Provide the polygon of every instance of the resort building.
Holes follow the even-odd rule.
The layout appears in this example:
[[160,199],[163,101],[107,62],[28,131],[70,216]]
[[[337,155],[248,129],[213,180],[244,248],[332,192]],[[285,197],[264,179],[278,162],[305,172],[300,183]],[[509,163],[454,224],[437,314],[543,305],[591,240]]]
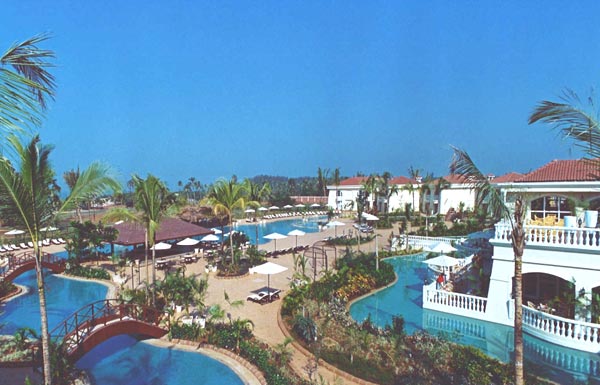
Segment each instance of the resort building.
[[[587,352],[600,353],[600,230],[597,223],[600,204],[600,180],[597,176],[597,168],[585,160],[555,160],[525,175],[509,174],[492,182],[501,190],[508,207],[513,207],[516,196],[522,196],[527,204],[525,227],[526,245],[522,259],[523,287],[523,327],[525,332],[538,338],[562,346]],[[434,282],[423,287],[423,308],[430,309],[510,326],[514,324],[513,280],[514,276],[514,254],[511,242],[511,224],[505,219],[495,225],[495,230],[490,242],[493,247],[492,268],[487,292],[476,296],[469,292],[461,293],[437,289]]]
[[356,201],[360,192],[363,188],[363,184],[367,181],[368,177],[362,176],[356,176],[340,181],[339,185],[327,185],[328,195],[327,206],[335,210],[356,210]]

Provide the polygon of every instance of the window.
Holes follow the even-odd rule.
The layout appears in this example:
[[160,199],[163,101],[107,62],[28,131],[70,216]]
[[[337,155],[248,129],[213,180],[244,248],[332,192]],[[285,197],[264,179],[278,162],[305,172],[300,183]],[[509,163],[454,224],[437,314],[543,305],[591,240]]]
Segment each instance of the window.
[[567,215],[572,215],[572,209],[568,203],[567,198],[558,196],[546,196],[533,200],[531,203],[531,219],[542,218],[552,215],[560,219]]

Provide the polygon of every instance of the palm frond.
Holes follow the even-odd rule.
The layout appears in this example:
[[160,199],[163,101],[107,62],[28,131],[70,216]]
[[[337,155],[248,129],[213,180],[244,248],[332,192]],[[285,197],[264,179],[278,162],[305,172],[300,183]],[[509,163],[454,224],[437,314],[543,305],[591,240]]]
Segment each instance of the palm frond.
[[467,152],[452,146],[454,152],[452,161],[450,165],[450,173],[458,175],[464,178],[471,188],[477,191],[476,205],[480,207],[486,202],[488,205],[488,210],[496,219],[503,216],[510,219],[510,213],[503,200],[499,190],[492,185],[487,178],[477,167]]
[[81,172],[70,192],[69,196],[64,201],[60,211],[71,209],[83,201],[103,194],[110,190],[117,192],[121,190],[121,187],[115,176],[113,171],[108,165],[94,161],[88,168]]

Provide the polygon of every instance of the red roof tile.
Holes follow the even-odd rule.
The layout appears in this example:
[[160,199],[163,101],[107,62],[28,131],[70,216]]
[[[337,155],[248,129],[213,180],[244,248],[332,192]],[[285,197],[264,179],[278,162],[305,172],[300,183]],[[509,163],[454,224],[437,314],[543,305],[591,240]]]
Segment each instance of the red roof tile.
[[443,179],[452,184],[468,184],[471,183],[467,181],[467,178],[457,174],[450,174],[448,175],[443,177]]
[[495,177],[491,180],[491,183],[509,183],[514,182],[518,180],[523,177],[524,177],[524,174],[519,173],[515,172],[511,172],[509,173]]
[[390,184],[403,185],[416,183],[417,182],[413,180],[404,176],[400,176],[390,179]]
[[340,186],[347,186],[356,185],[360,185],[368,179],[368,177],[360,176],[356,177],[353,177],[340,181]]
[[600,173],[599,164],[593,164],[592,161],[580,159],[581,160],[554,160],[543,166],[525,175],[516,181],[521,183],[532,182],[558,182],[581,181],[596,181],[600,179],[597,177]]

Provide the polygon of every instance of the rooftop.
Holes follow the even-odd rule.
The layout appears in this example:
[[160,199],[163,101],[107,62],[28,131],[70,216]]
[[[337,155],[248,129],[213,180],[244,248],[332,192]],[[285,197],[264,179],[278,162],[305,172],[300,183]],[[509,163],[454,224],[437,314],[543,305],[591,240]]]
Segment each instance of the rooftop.
[[[160,226],[156,234],[156,242],[172,240],[209,234],[213,233],[212,230],[186,222],[182,220],[174,218],[165,218],[160,222]],[[112,226],[119,231],[118,238],[114,243],[124,246],[142,244],[145,242],[145,233],[144,226],[138,223],[132,222],[123,222]]]

